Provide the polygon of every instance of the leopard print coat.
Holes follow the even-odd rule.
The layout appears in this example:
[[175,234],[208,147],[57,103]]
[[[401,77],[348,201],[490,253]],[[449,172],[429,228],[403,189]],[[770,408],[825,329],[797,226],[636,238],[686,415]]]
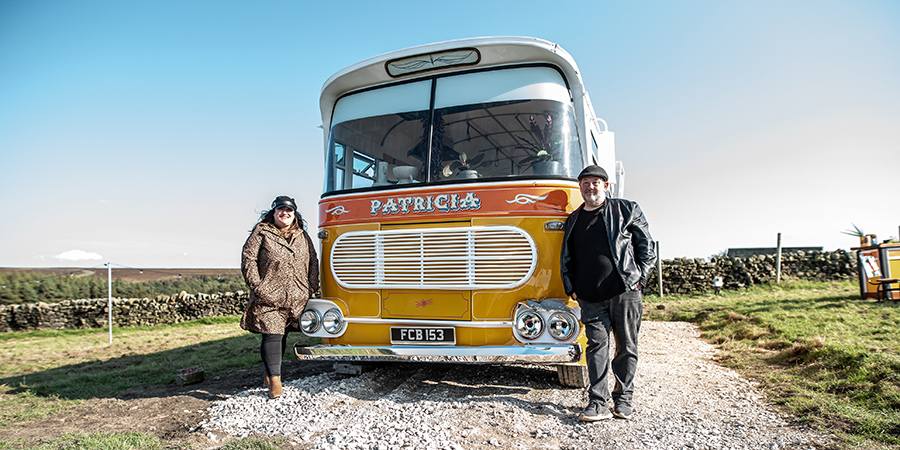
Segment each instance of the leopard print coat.
[[304,309],[310,296],[319,289],[319,271],[317,255],[310,238],[304,230],[296,234],[289,240],[281,236],[274,225],[266,223],[258,223],[243,246],[241,267],[245,281],[251,290],[250,301],[240,322],[241,328],[255,333],[278,334],[298,330],[298,320]]

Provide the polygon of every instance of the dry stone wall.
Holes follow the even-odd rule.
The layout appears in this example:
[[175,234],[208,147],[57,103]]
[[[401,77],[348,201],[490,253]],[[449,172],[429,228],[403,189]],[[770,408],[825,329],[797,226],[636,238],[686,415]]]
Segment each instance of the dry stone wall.
[[[714,290],[714,277],[722,277],[724,284],[723,289],[730,290],[741,289],[755,284],[776,282],[776,257],[772,255],[760,255],[745,258],[727,257],[715,257],[710,260],[677,258],[673,260],[662,260],[663,282],[663,293],[667,295],[710,292]],[[831,252],[801,252],[782,254],[781,274],[782,280],[802,280],[819,281],[856,280],[857,274],[856,253],[839,250]],[[655,271],[644,292],[651,294],[659,294],[658,273]]]
[[[112,299],[113,326],[147,326],[176,323],[208,317],[241,315],[249,301],[249,293],[239,291],[220,294],[188,294],[184,292],[174,296],[159,296],[154,299]],[[41,329],[80,329],[108,327],[108,299],[81,299],[49,304],[41,303],[14,305],[0,305],[0,331],[27,331]]]
[[[664,295],[710,292],[714,290],[713,281],[715,277],[723,277],[724,289],[740,289],[756,284],[774,282],[776,277],[775,256],[765,255],[745,258],[717,257],[707,261],[703,259],[676,259],[662,261]],[[113,299],[113,325],[118,326],[145,326],[176,323],[208,317],[241,315],[249,301],[249,293],[239,291],[235,293],[190,295],[184,292],[175,296],[160,296],[154,299]],[[50,304],[44,303],[17,305],[0,305],[0,331],[27,331],[39,329],[70,329],[103,328],[108,326],[107,298],[90,300],[73,300]],[[791,279],[825,281],[836,280],[855,280],[857,276],[856,254],[839,250],[832,252],[801,252],[782,255],[782,279]],[[645,290],[647,294],[658,294],[658,273],[654,273]]]

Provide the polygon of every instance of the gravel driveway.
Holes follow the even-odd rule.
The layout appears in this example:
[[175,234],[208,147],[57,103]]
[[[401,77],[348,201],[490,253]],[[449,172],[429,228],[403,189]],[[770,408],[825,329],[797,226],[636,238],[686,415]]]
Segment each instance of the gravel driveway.
[[583,390],[560,388],[553,368],[533,366],[490,366],[389,364],[356,376],[327,373],[286,381],[282,398],[269,400],[263,387],[251,389],[217,402],[205,411],[208,416],[193,431],[207,436],[213,446],[238,436],[265,435],[285,437],[296,448],[361,449],[432,448],[468,449],[481,447],[571,449],[605,448],[692,449],[746,449],[819,448],[836,446],[834,438],[798,425],[766,403],[754,384],[712,361],[716,348],[700,340],[696,328],[686,322],[643,322],[640,337],[641,357],[636,381],[633,420],[614,419],[586,424],[575,419],[588,400]]

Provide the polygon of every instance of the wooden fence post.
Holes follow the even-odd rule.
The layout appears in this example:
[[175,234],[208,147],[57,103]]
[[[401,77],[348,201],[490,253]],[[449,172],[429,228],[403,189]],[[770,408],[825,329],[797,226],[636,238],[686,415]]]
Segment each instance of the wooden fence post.
[[663,295],[663,280],[662,265],[661,263],[662,259],[660,254],[659,245],[659,241],[655,242],[657,261],[658,282],[659,286],[659,295],[662,299]]
[[781,260],[782,256],[781,237],[780,231],[777,235],[777,242],[776,265],[776,284],[780,284],[781,272]]

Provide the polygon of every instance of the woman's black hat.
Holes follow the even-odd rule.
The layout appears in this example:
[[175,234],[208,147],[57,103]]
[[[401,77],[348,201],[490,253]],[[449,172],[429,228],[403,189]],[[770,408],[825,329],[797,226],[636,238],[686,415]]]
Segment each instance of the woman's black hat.
[[296,204],[293,198],[286,196],[278,196],[272,203],[271,209],[275,210],[282,207],[287,207],[295,211],[297,210]]

